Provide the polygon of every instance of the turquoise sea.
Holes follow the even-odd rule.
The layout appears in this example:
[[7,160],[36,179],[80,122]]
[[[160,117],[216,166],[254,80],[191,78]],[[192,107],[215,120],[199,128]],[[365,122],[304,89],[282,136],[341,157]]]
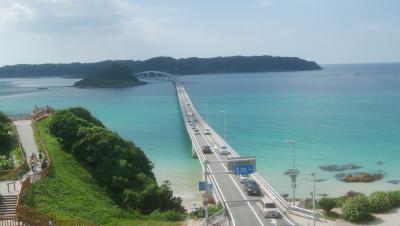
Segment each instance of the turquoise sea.
[[[346,65],[323,65],[324,69],[320,71],[265,73],[251,73],[183,76],[182,80],[199,112],[206,118],[208,107],[208,120],[212,127],[222,135],[223,131],[223,114],[226,110],[227,140],[242,156],[257,156],[257,169],[280,193],[291,193],[290,178],[282,174],[286,169],[291,168],[292,155],[290,146],[284,143],[285,139],[296,139],[296,164],[298,169],[306,173],[316,171],[318,179],[326,180],[317,184],[317,192],[332,195],[340,195],[350,190],[365,192],[400,189],[400,185],[390,184],[388,180],[400,180],[400,64],[351,64]],[[30,112],[33,106],[49,105],[58,108],[73,106],[85,106],[108,127],[140,146],[155,164],[155,171],[159,181],[168,179],[172,182],[174,191],[188,202],[198,198],[197,181],[201,178],[199,162],[191,157],[191,144],[185,130],[177,100],[174,87],[171,83],[157,82],[138,87],[119,89],[78,89],[68,86],[77,80],[58,78],[42,78],[38,79],[20,78],[0,78],[0,110],[9,114]],[[382,171],[386,174],[382,180],[372,183],[344,183],[337,180],[334,172],[321,171],[318,166],[328,164],[346,164],[353,163],[363,166],[359,171]],[[309,196],[312,186],[311,176],[300,176],[298,186],[298,196],[302,197]],[[37,87],[49,87],[45,91]]]

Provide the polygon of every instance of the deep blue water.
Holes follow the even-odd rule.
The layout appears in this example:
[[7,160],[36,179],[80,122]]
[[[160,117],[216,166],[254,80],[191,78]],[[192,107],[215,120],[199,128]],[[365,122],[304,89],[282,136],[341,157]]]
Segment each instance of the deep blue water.
[[[290,193],[289,177],[283,175],[284,171],[291,167],[291,147],[283,142],[286,138],[296,140],[297,167],[304,172],[316,171],[319,179],[328,180],[317,184],[318,193],[341,194],[349,190],[368,192],[376,190],[399,189],[400,185],[388,184],[388,180],[399,179],[400,143],[400,64],[362,64],[358,65],[324,65],[322,71],[267,73],[251,73],[183,76],[182,80],[193,101],[202,115],[206,118],[206,103],[208,107],[208,119],[213,128],[223,134],[223,109],[227,113],[227,141],[242,155],[257,155],[257,169],[278,190],[283,193]],[[197,195],[193,191],[200,176],[200,169],[197,160],[191,159],[191,145],[182,121],[173,85],[169,83],[154,83],[143,86],[123,89],[77,89],[64,86],[74,83],[70,79],[0,79],[0,110],[9,113],[25,113],[31,110],[34,105],[50,105],[57,108],[80,105],[89,109],[110,128],[126,138],[132,140],[141,147],[155,164],[155,169],[159,180],[168,179],[172,181],[175,191],[184,197],[190,199]],[[321,164],[345,164],[355,163],[364,167],[358,171],[372,171],[381,170],[386,173],[386,177],[378,182],[367,184],[347,184],[337,181],[334,177],[334,173],[324,172],[318,169]],[[299,179],[298,192],[300,196],[306,196],[312,187],[311,179],[305,175]],[[42,86],[49,87],[49,90],[37,90]],[[381,165],[377,164],[378,160],[385,163]]]

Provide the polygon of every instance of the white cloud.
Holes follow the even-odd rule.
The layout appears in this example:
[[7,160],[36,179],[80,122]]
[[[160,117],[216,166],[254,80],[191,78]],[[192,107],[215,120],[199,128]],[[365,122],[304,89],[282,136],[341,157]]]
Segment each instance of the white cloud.
[[20,22],[32,20],[35,16],[35,12],[29,7],[21,2],[15,1],[9,1],[9,0],[0,3],[0,28],[1,30],[5,30],[16,24]]
[[268,7],[274,4],[275,2],[275,0],[255,0],[258,6],[264,7]]

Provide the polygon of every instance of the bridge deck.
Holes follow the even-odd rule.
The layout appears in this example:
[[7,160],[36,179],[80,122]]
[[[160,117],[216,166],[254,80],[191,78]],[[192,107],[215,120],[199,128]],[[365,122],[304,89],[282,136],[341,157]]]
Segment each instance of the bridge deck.
[[[259,209],[257,200],[259,200],[263,197],[248,196],[243,190],[239,177],[231,174],[212,174],[214,172],[228,171],[225,163],[214,163],[209,165],[209,170],[211,173],[210,178],[220,193],[221,198],[225,202],[233,225],[241,226],[242,225],[250,225],[254,226],[259,225],[294,225],[282,212],[282,218],[278,219],[274,219],[264,218],[261,214]],[[238,154],[208,125],[197,111],[180,81],[176,81],[175,84],[180,105],[187,130],[199,159],[201,163],[205,159],[211,162],[214,161],[226,160],[227,157],[234,156],[238,156]],[[195,135],[186,118],[186,113],[190,112],[193,114],[193,118],[197,127],[200,131],[200,134]],[[231,155],[220,155],[218,151],[220,146],[227,145]],[[212,150],[212,154],[203,154],[200,147],[208,144]],[[211,129],[211,135],[204,135],[204,129]],[[275,197],[269,197],[274,201]],[[264,195],[270,196],[266,192]]]

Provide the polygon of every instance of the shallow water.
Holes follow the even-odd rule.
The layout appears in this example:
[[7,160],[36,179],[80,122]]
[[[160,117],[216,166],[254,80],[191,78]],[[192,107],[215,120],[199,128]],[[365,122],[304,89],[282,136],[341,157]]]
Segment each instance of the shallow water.
[[[326,193],[332,195],[339,195],[349,190],[368,192],[376,190],[400,189],[400,185],[388,184],[388,180],[400,179],[398,162],[400,158],[400,64],[366,64],[362,65],[325,65],[322,71],[279,73],[254,73],[207,75],[183,76],[182,80],[194,103],[205,119],[207,106],[209,123],[222,135],[223,131],[223,110],[227,112],[227,141],[242,155],[257,155],[257,169],[280,193],[290,193],[290,179],[282,173],[291,167],[292,161],[291,147],[283,142],[286,138],[296,140],[296,166],[303,172],[317,171],[317,179],[327,179],[317,184],[317,193]],[[77,89],[68,86],[77,80],[54,78],[35,79],[0,79],[0,110],[9,113],[27,113],[35,106],[49,105],[59,108],[79,105],[87,108],[108,127],[138,144],[155,164],[155,171],[159,181],[168,179],[172,182],[175,192],[188,200],[198,197],[197,182],[200,178],[200,167],[197,160],[191,158],[191,145],[185,130],[173,85],[169,83],[154,83],[139,87],[119,89]],[[366,184],[346,184],[335,179],[335,172],[321,171],[318,166],[326,164],[346,164],[355,163],[364,167],[356,171],[374,171],[381,170],[386,173],[385,178],[377,182]],[[297,195],[302,197],[309,196],[312,186],[311,177],[302,175],[299,179]],[[38,87],[49,87],[39,91]]]

